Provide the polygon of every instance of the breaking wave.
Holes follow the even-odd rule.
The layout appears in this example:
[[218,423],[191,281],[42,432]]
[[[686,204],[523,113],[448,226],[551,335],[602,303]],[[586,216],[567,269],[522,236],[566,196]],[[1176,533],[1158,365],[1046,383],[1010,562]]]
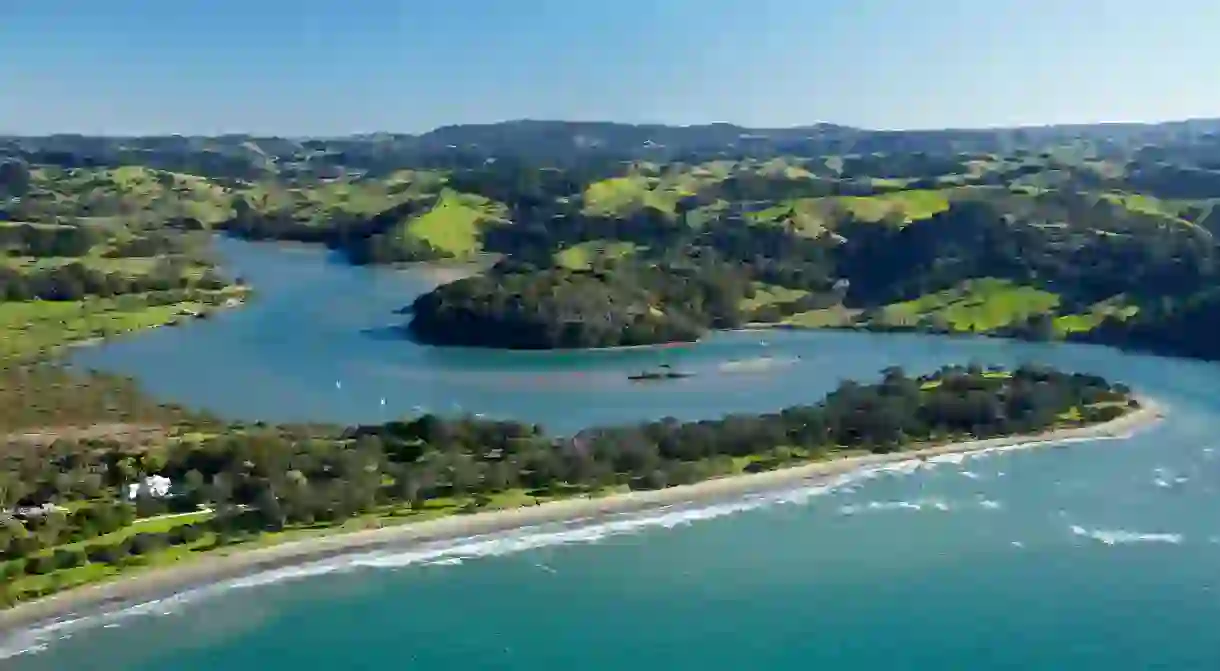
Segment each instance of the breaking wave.
[[[469,559],[505,555],[550,546],[597,542],[610,537],[639,533],[652,528],[675,528],[697,522],[776,505],[802,504],[829,492],[853,492],[861,483],[880,477],[900,477],[945,464],[959,464],[968,459],[1055,442],[1081,442],[1112,439],[1106,436],[1064,441],[1038,441],[933,457],[925,461],[911,460],[865,467],[833,477],[817,479],[816,484],[795,484],[788,489],[752,494],[730,501],[713,504],[702,503],[660,507],[649,511],[578,519],[562,523],[526,527],[507,532],[480,535],[400,549],[359,552],[325,560],[309,562],[189,589],[168,597],[96,614],[66,618],[0,637],[0,660],[45,649],[50,642],[69,638],[73,632],[95,627],[114,627],[126,619],[141,616],[174,614],[187,604],[238,590],[325,575],[372,569],[391,569],[419,565],[443,566],[460,564]],[[920,510],[926,506],[943,512],[958,506],[943,501],[930,499],[919,501],[869,502],[859,510]],[[973,502],[976,507],[999,507],[985,499]]]
[[186,590],[172,596],[94,615],[67,618],[15,633],[0,640],[0,660],[45,649],[51,641],[66,639],[78,630],[99,626],[110,628],[131,617],[174,614],[187,604],[238,590],[337,573],[346,573],[364,569],[392,569],[415,565],[434,566],[458,565],[469,559],[504,555],[550,546],[597,542],[610,537],[638,533],[651,528],[675,528],[696,522],[775,505],[804,503],[813,498],[852,484],[889,474],[911,473],[917,470],[904,462],[862,469],[820,481],[815,485],[750,495],[725,503],[666,506],[641,513],[629,513],[521,528],[512,531],[481,535],[401,549],[392,549],[364,552],[267,571]]
[[1078,525],[1072,525],[1070,529],[1074,535],[1089,538],[1108,545],[1143,543],[1154,543],[1179,544],[1183,542],[1184,538],[1182,534],[1172,533],[1144,533],[1122,530],[1112,530],[1088,529]]
[[919,511],[928,509],[945,512],[967,508],[977,508],[993,510],[1002,507],[999,502],[982,498],[970,503],[955,503],[936,498],[908,501],[903,500],[895,501],[870,501],[862,503],[839,506],[839,513],[843,515],[851,515],[869,512],[900,511]]

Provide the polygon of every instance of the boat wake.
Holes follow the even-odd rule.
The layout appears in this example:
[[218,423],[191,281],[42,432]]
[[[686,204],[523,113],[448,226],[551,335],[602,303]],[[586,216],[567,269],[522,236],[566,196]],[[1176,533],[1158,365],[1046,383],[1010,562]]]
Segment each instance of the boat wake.
[[799,362],[799,357],[777,357],[763,356],[750,359],[729,361],[719,365],[719,370],[723,373],[753,373],[770,371],[777,368],[791,366]]

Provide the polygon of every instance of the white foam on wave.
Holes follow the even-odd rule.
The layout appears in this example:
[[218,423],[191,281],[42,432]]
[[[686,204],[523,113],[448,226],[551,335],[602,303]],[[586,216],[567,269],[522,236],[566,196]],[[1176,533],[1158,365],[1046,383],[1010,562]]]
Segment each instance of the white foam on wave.
[[1189,482],[1189,478],[1185,476],[1176,474],[1164,467],[1156,467],[1154,470],[1155,477],[1152,484],[1160,488],[1172,488]]
[[[907,511],[921,511],[925,509],[930,509],[943,512],[960,509],[960,505],[934,498],[909,501],[902,500],[894,501],[869,501],[861,503],[844,505],[839,507],[839,513],[843,515],[853,515],[866,512]],[[986,499],[978,499],[977,506],[986,509],[998,509],[1002,505],[998,502]]]
[[870,501],[859,505],[851,504],[840,507],[840,512],[845,515],[851,515],[858,512],[867,511],[911,510],[916,511],[922,510],[923,506],[922,502],[898,501]]
[[[863,482],[882,477],[903,477],[938,463],[960,463],[965,460],[1040,445],[1115,439],[1111,435],[1052,441],[1033,441],[933,457],[924,462],[915,459],[864,467],[828,478],[819,478],[816,484],[796,484],[791,488],[747,496],[719,504],[691,504],[666,506],[639,513],[620,514],[594,519],[585,518],[562,523],[521,528],[508,532],[478,535],[454,541],[429,544],[407,550],[384,550],[354,554],[272,570],[183,591],[168,597],[94,615],[65,619],[14,633],[0,639],[0,660],[44,650],[48,641],[70,637],[73,632],[98,626],[114,628],[122,621],[137,616],[175,614],[186,604],[234,591],[283,582],[364,569],[391,569],[417,565],[450,566],[475,557],[497,556],[555,545],[598,542],[608,537],[636,533],[649,528],[672,528],[756,509],[785,504],[803,504],[816,497],[841,490],[854,491]],[[864,504],[868,510],[906,509],[921,510],[926,504],[941,511],[951,508],[948,503],[932,501],[913,502],[901,501]]]
[[[1117,435],[1090,435],[1068,438],[1045,440],[1031,440],[959,452],[953,452],[929,457],[924,463],[928,465],[949,464],[962,464],[968,461],[1005,453],[1018,451],[1033,447],[1041,447],[1053,445],[1067,445],[1107,441],[1125,440],[1131,438],[1132,433]],[[969,471],[962,470],[963,475]]]
[[1182,534],[1172,533],[1145,533],[1122,530],[1087,529],[1079,525],[1072,525],[1070,528],[1073,534],[1095,540],[1108,545],[1130,544],[1137,543],[1154,543],[1179,544],[1183,542],[1184,538]]
[[395,569],[414,565],[452,566],[477,557],[499,556],[549,546],[580,543],[594,543],[609,537],[637,533],[649,528],[673,528],[749,510],[782,504],[799,504],[847,485],[891,473],[912,472],[896,465],[886,465],[847,473],[810,485],[797,485],[792,489],[749,495],[736,500],[718,504],[665,505],[642,513],[628,513],[599,518],[583,518],[560,523],[521,528],[507,532],[477,535],[453,541],[427,544],[406,550],[394,549],[350,554],[335,558],[266,571],[185,591],[169,597],[145,602],[114,611],[53,622],[12,634],[0,640],[0,660],[45,650],[48,642],[69,637],[73,632],[92,627],[116,628],[123,621],[137,616],[174,614],[187,604],[233,591],[283,582],[364,569]]

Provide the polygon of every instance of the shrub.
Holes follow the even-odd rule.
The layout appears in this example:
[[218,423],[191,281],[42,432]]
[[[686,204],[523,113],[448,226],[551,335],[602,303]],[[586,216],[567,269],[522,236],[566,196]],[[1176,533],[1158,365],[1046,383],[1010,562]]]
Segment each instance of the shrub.
[[131,543],[129,539],[123,539],[112,544],[90,546],[87,550],[87,554],[89,561],[97,563],[102,563],[114,565],[120,564],[123,560],[127,558],[131,550]]
[[146,533],[139,533],[132,537],[131,544],[130,553],[134,555],[143,555],[155,552],[163,548],[168,544],[166,534],[162,533],[144,532]]
[[199,524],[189,524],[178,528],[183,543],[193,543],[203,538],[205,531]]
[[38,556],[29,558],[24,564],[25,573],[29,575],[45,575],[53,572],[57,568],[53,558],[48,556]]
[[200,539],[203,535],[203,531],[197,526],[193,524],[187,524],[170,529],[165,534],[165,540],[171,545],[180,545],[192,543]]
[[4,554],[4,558],[17,559],[27,557],[42,549],[43,545],[38,537],[32,534],[27,534],[14,537],[10,542]]
[[65,569],[74,568],[82,565],[86,562],[86,557],[85,553],[78,549],[56,549],[53,555],[53,560],[54,564],[57,569]]

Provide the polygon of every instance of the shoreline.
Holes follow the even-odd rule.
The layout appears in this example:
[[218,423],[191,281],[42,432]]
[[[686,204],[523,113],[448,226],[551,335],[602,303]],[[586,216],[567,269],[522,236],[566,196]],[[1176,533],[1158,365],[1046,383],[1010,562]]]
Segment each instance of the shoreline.
[[[252,288],[242,285],[233,284],[220,291],[227,291],[237,288],[241,289],[240,295],[229,296],[225,301],[214,305],[209,305],[207,310],[192,315],[176,314],[166,321],[151,324],[126,331],[112,333],[100,336],[91,336],[81,339],[67,341],[51,347],[49,351],[34,355],[24,359],[25,363],[74,354],[75,350],[93,347],[166,328],[175,328],[187,323],[208,318],[208,313],[221,313],[236,310],[247,306],[250,302],[253,292]],[[199,301],[180,301],[174,305],[181,306],[198,302]]]
[[807,463],[771,471],[722,477],[658,490],[628,492],[597,498],[577,497],[530,506],[446,517],[382,528],[315,537],[209,557],[208,553],[180,566],[169,566],[66,591],[0,611],[0,634],[54,623],[64,618],[136,605],[190,590],[267,571],[405,545],[456,540],[484,534],[505,532],[534,526],[616,514],[643,512],[667,506],[715,501],[815,484],[832,476],[874,466],[924,460],[933,457],[1023,446],[1034,447],[1068,440],[1125,436],[1158,423],[1166,414],[1156,401],[1136,396],[1142,406],[1108,422],[1036,433],[957,442],[885,454],[873,454]]
[[[625,345],[601,347],[563,347],[541,348],[519,348],[484,345],[475,345],[436,343],[419,339],[412,334],[408,333],[407,338],[420,345],[443,349],[506,352],[520,354],[563,354],[586,353],[609,353],[683,348],[699,344],[704,340],[707,334],[694,341],[670,341],[655,343],[635,345]],[[401,327],[409,333],[410,327],[409,322]]]

